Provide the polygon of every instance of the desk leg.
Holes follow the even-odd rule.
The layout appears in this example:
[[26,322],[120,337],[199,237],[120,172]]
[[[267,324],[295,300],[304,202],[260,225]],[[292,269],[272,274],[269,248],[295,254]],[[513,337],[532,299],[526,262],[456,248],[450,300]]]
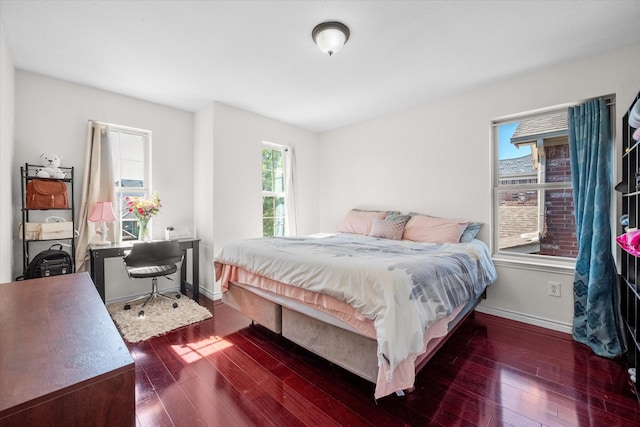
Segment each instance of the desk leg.
[[105,272],[104,259],[100,259],[100,254],[96,251],[91,252],[90,264],[91,272],[91,276],[96,287],[103,302],[105,302]]
[[192,262],[193,268],[192,276],[193,284],[193,300],[197,302],[199,301],[199,241],[193,241],[193,258]]
[[182,251],[183,255],[183,260],[181,265],[180,282],[180,293],[186,296],[187,294],[187,286],[186,288],[187,280],[187,266],[186,268],[187,260],[187,249],[183,249]]
[[187,295],[187,250],[192,248],[192,283],[190,284],[192,289],[192,299],[197,302],[199,301],[199,241],[193,241],[190,246],[183,249],[183,261],[181,266],[181,270],[180,291],[183,295]]

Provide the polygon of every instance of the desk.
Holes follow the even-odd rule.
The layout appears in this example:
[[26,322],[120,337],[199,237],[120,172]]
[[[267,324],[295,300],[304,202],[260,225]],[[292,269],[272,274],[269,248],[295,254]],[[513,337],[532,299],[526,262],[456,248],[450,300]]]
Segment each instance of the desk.
[[[105,300],[105,273],[104,262],[105,258],[118,257],[123,257],[126,251],[130,250],[133,245],[136,241],[116,243],[106,245],[89,245],[90,257],[90,273],[94,283],[104,303]],[[199,239],[178,239],[184,258],[181,267],[181,276],[180,289],[181,293],[186,295],[187,287],[191,288],[194,301],[198,302],[199,298]],[[186,250],[192,249],[192,283],[187,283]]]
[[88,274],[83,272],[9,283],[0,285],[0,346],[2,353],[0,360],[0,425],[7,427],[48,426],[135,426],[135,368],[134,361],[100,298]]

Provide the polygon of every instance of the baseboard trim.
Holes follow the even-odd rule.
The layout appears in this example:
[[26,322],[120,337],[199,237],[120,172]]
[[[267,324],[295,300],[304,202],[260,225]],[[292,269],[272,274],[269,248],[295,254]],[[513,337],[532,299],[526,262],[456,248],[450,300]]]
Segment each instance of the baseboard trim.
[[520,313],[506,309],[488,306],[481,304],[475,308],[479,312],[505,318],[511,320],[517,321],[544,328],[569,334],[572,334],[572,324],[570,324],[527,314]]
[[213,301],[220,300],[221,298],[221,292],[215,292],[215,293],[208,289],[203,287],[200,287],[200,293],[204,295]]

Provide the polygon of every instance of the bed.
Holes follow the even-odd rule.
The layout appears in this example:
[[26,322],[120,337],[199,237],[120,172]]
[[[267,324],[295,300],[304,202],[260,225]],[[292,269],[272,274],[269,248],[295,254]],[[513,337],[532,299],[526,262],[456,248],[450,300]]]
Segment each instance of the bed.
[[227,243],[214,261],[216,276],[221,282],[223,301],[260,324],[332,362],[376,384],[375,399],[413,388],[416,373],[428,360],[462,321],[472,312],[497,276],[487,245],[473,237],[462,243],[429,243],[373,237],[369,233],[338,233],[298,237],[246,239]]

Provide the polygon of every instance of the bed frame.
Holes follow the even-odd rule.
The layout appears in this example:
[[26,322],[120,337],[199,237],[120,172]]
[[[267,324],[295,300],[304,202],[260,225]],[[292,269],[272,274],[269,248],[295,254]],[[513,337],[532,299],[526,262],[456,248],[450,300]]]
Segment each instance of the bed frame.
[[[377,341],[363,335],[350,325],[323,312],[309,307],[299,302],[241,283],[229,282],[227,291],[222,294],[223,302],[244,314],[259,324],[333,363],[375,384],[378,374]],[[427,352],[416,359],[416,373],[420,370],[446,341],[465,319],[471,315],[481,299],[486,298],[485,292],[476,300],[470,301],[449,325],[449,333],[445,336],[430,341],[427,347]]]

